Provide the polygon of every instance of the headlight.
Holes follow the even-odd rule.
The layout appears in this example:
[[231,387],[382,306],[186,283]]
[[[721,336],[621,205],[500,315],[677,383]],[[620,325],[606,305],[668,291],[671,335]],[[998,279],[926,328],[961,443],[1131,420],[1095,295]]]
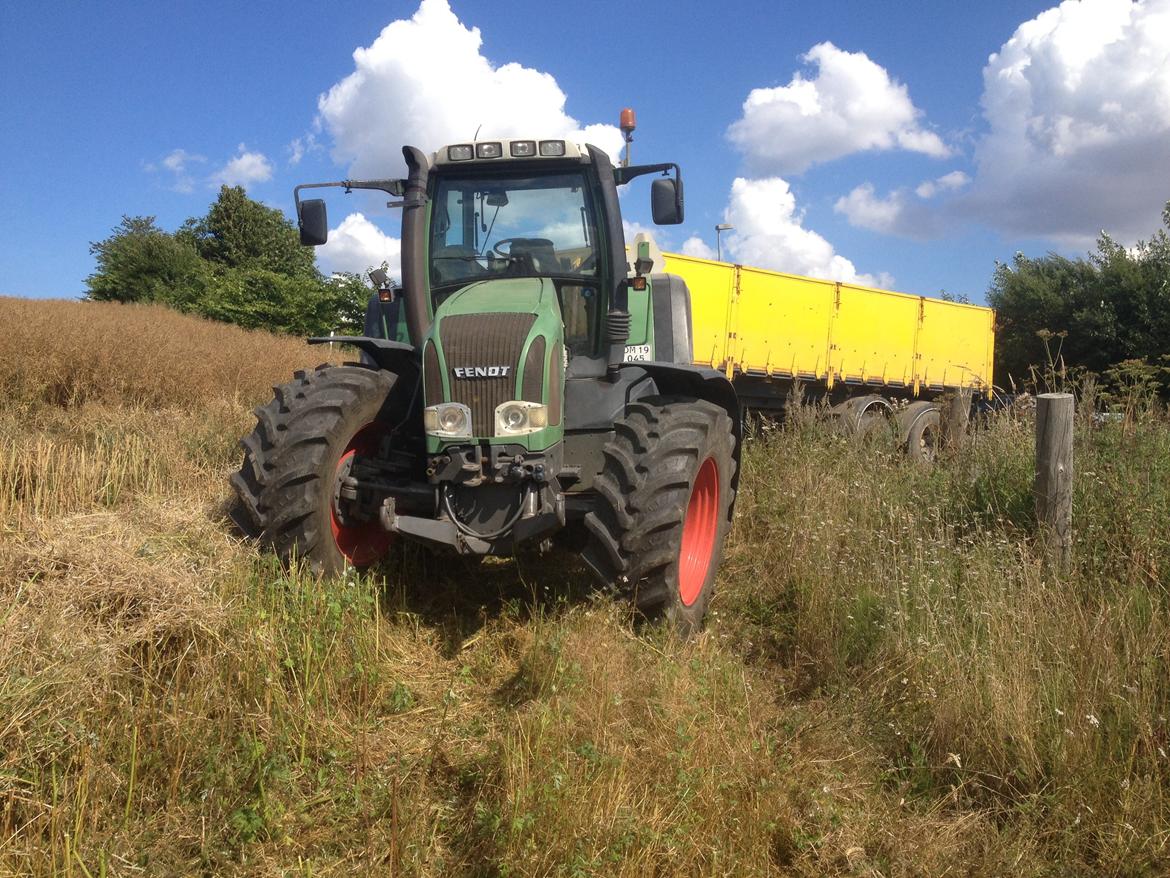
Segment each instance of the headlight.
[[495,413],[495,433],[496,437],[528,434],[544,428],[548,423],[547,407],[541,404],[524,401],[508,401],[497,407]]
[[442,403],[424,408],[424,427],[427,433],[439,437],[450,438],[454,437],[463,438],[471,436],[471,413],[469,408],[461,403]]

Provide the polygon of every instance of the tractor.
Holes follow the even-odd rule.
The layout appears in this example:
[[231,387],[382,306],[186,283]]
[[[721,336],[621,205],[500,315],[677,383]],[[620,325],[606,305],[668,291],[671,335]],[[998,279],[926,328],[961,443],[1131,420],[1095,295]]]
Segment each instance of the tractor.
[[525,546],[544,551],[556,543],[578,553],[600,581],[630,600],[639,613],[691,633],[702,625],[733,513],[742,443],[742,417],[736,393],[724,374],[692,365],[689,289],[678,277],[654,272],[654,247],[639,237],[628,256],[617,187],[654,174],[650,195],[655,224],[680,224],[684,215],[682,173],[676,164],[630,165],[632,113],[623,112],[626,156],[616,167],[603,149],[559,139],[497,139],[451,144],[430,155],[404,146],[406,178],[300,184],[294,191],[301,244],[325,244],[329,227],[324,199],[301,197],[306,189],[380,190],[396,199],[389,206],[401,210],[401,289],[379,282],[381,299],[401,325],[354,337],[311,338],[310,343],[342,342],[360,351],[361,361],[299,372],[256,412],[256,428],[241,441],[244,462],[230,480],[237,496],[233,516],[242,530],[287,563],[302,561],[322,576],[371,567],[400,539],[467,556],[512,555]]

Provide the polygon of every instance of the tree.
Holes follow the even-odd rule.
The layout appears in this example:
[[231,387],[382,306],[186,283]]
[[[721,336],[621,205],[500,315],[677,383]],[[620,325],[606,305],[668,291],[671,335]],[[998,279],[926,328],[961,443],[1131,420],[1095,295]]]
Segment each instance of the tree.
[[98,266],[88,280],[88,299],[106,301],[162,303],[183,311],[243,326],[302,335],[324,335],[333,330],[361,331],[369,289],[359,275],[347,275],[326,279],[317,271],[313,251],[300,245],[295,227],[278,211],[249,199],[242,188],[224,186],[204,217],[188,219],[174,235],[156,226],[154,217],[124,217],[108,239],[90,245]]
[[1103,233],[1097,243],[1096,252],[1075,260],[1053,253],[1034,260],[1018,253],[1010,265],[997,263],[988,295],[989,302],[997,311],[996,374],[1000,383],[1006,383],[1009,376],[1018,382],[1028,377],[1030,367],[1046,364],[1045,333],[1065,334],[1060,353],[1067,364],[1101,374],[1129,359],[1155,362],[1170,352],[1170,207],[1168,202],[1162,216],[1164,228],[1134,247],[1125,248]]
[[222,186],[216,199],[205,217],[189,219],[176,237],[191,240],[198,255],[209,262],[231,268],[258,268],[290,277],[311,278],[319,277],[313,251],[300,245],[297,231],[291,222],[279,211],[248,198],[243,188]]
[[163,302],[177,306],[195,295],[205,282],[206,268],[191,242],[181,240],[157,227],[154,217],[124,217],[108,239],[90,244],[90,251],[96,258],[97,270],[87,278],[88,298],[99,301],[142,302]]
[[339,285],[321,278],[293,277],[252,266],[217,271],[209,294],[192,309],[203,316],[249,328],[273,329],[297,335],[327,335],[331,330],[345,329],[350,320],[346,290]]

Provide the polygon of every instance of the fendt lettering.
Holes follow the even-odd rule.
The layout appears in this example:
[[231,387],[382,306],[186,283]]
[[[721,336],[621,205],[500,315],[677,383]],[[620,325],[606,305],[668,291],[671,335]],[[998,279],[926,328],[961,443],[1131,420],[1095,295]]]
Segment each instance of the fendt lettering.
[[454,367],[453,371],[456,378],[465,378],[486,377],[490,378],[501,377],[507,377],[510,370],[510,366],[476,366],[472,367]]

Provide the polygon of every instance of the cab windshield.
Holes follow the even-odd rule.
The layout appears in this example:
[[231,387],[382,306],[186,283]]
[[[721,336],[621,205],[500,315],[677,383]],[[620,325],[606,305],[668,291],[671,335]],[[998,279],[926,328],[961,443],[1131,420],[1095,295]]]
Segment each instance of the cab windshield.
[[535,176],[497,176],[473,179],[439,178],[432,202],[429,248],[429,269],[432,289],[498,277],[544,276],[568,280],[596,280],[598,273],[598,248],[595,215],[582,173],[566,173]]

